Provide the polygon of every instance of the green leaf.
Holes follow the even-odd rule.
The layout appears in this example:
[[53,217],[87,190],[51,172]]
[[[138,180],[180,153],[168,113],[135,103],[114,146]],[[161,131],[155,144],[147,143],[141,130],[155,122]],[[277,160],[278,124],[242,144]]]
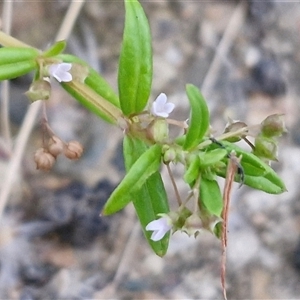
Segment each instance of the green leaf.
[[[273,169],[271,169],[271,168],[255,155],[245,150],[244,150],[238,146],[227,141],[221,141],[221,143],[225,148],[228,152],[229,155],[233,150],[236,153],[237,157],[242,157],[240,162],[244,170],[245,174],[248,174],[254,176],[261,176],[266,173]],[[207,147],[208,150],[215,149],[219,149],[220,146],[214,143]],[[248,172],[249,169],[249,174]]]
[[[150,239],[152,232],[144,230],[149,223],[157,218],[157,214],[162,213],[169,213],[169,207],[166,192],[159,172],[156,172],[149,177],[141,188],[141,189],[132,194],[132,198],[134,206],[145,236],[149,244],[157,255],[162,256],[166,253],[168,246],[170,234],[166,234],[162,240],[155,242]],[[128,172],[141,155],[147,151],[148,147],[142,140],[135,138],[125,136],[124,141],[123,148],[125,160],[125,167]]]
[[201,168],[211,166],[221,161],[228,153],[225,149],[216,149],[209,151],[205,152],[201,152],[199,153],[200,163]]
[[212,214],[217,216],[220,217],[222,212],[223,207],[223,203],[222,196],[219,186],[216,180],[211,180],[207,179],[204,177],[202,177],[200,183],[200,211],[201,209],[201,204]]
[[184,181],[190,185],[198,178],[200,170],[200,160],[198,156],[195,156],[195,157],[191,162],[188,167],[185,173],[184,174]]
[[[242,156],[240,163],[243,169],[245,177],[244,183],[249,186],[256,189],[261,190],[268,193],[275,194],[279,194],[287,190],[284,183],[282,180],[274,170],[253,154],[246,151],[237,146],[232,144],[229,142],[222,141],[222,144],[230,151],[234,150],[238,156]],[[217,168],[216,172],[219,176],[224,177],[226,176],[226,168],[221,170]],[[212,144],[207,148],[218,147],[218,145]],[[240,177],[236,175],[235,180],[240,182]]]
[[13,79],[26,74],[32,71],[37,68],[37,64],[35,60],[27,60],[25,61],[21,61],[9,64],[1,65],[0,68],[0,81],[3,80]]
[[288,191],[287,190],[284,183],[278,175],[274,171],[269,173],[268,173],[263,176],[253,176],[247,175],[246,174],[244,183],[249,186],[256,189],[261,190],[267,193],[272,194],[280,194],[286,191]]
[[118,186],[111,195],[106,204],[103,210],[103,214],[106,215],[112,214],[122,209],[132,200],[132,196],[143,186],[148,178],[159,169],[161,161],[161,153],[162,149],[161,145],[155,145],[152,146],[143,153],[135,162],[127,173],[124,178]]
[[186,88],[187,95],[190,102],[191,109],[191,113],[189,121],[189,127],[186,134],[186,139],[183,148],[186,150],[196,147],[200,142],[203,138],[209,127],[210,117],[208,108],[206,102],[204,98],[197,87],[187,83]]
[[117,107],[120,107],[119,100],[118,96],[113,89],[105,79],[95,70],[91,67],[85,62],[79,58],[75,56],[67,54],[62,54],[55,57],[59,59],[60,59],[64,62],[69,63],[78,63],[88,67],[89,69],[89,73],[84,83],[89,87],[96,93],[108,101],[112,104]]
[[152,231],[146,231],[145,228],[150,222],[156,219],[159,213],[168,213],[169,209],[167,197],[165,189],[159,172],[156,172],[148,178],[146,182],[138,192],[134,193],[133,198],[132,196],[134,206],[138,217],[142,227],[143,231],[148,243],[157,255],[163,257],[166,253],[168,248],[170,233],[167,233],[161,240],[154,242],[156,241],[151,240]]
[[52,57],[57,55],[64,51],[66,47],[66,41],[64,40],[57,42],[48,49],[47,50],[43,52],[42,56],[46,58],[47,57]]
[[128,116],[128,115],[142,111],[147,104],[151,89],[152,79],[152,51],[150,30],[147,18],[140,3],[136,0],[125,0],[125,8],[126,12],[125,17],[125,25],[123,37],[122,47],[120,55],[118,78],[119,95],[121,108],[124,114]]
[[66,83],[61,83],[61,86],[70,94],[80,103],[92,112],[111,124],[112,123],[117,124],[118,121],[123,117],[121,111],[116,107],[112,104],[104,99],[98,94],[88,86],[82,83],[73,80],[73,81]]
[[26,61],[34,61],[39,55],[39,51],[36,49],[32,48],[6,47],[2,47],[4,48],[0,48],[0,66],[4,65],[8,65],[19,62]]

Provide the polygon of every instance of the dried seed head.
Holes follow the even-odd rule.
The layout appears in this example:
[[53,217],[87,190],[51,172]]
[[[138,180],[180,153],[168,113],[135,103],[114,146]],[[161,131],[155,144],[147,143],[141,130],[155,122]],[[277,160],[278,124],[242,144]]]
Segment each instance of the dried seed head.
[[34,160],[36,164],[37,169],[41,170],[48,171],[52,168],[55,162],[55,157],[51,154],[45,149],[44,148],[40,148],[35,152],[34,156]]
[[60,139],[56,136],[52,136],[49,141],[48,146],[48,152],[51,154],[55,157],[62,153],[63,153],[65,147],[65,143]]
[[70,141],[66,146],[64,149],[64,155],[68,158],[72,160],[74,160],[78,159],[82,156],[83,150],[83,146],[77,141]]

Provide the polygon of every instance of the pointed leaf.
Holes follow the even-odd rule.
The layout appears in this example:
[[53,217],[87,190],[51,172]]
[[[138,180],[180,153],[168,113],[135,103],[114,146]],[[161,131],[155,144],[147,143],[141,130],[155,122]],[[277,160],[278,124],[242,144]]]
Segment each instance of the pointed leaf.
[[125,24],[122,47],[120,56],[118,76],[118,81],[120,104],[123,113],[128,116],[128,115],[142,111],[147,104],[150,93],[152,81],[152,51],[150,30],[147,18],[140,3],[136,0],[125,0],[125,8],[126,12],[125,19]]
[[[157,255],[162,256],[166,253],[168,246],[170,234],[166,234],[162,240],[155,242],[151,239],[152,231],[146,231],[145,228],[149,223],[157,218],[157,214],[162,213],[169,213],[169,207],[166,193],[163,182],[159,173],[160,172],[156,172],[150,176],[140,190],[131,195],[135,209],[143,230],[145,236],[149,244]],[[135,162],[148,148],[148,147],[142,140],[125,136],[124,141],[123,148],[125,160],[125,165],[127,172],[128,172]]]
[[189,101],[190,101],[191,111],[189,123],[189,127],[186,134],[186,139],[183,148],[187,150],[196,147],[200,142],[203,138],[209,127],[210,117],[208,108],[206,102],[204,98],[197,87],[188,83],[186,86],[186,90]]
[[142,154],[136,161],[127,173],[124,178],[118,186],[114,191],[108,200],[103,210],[103,214],[106,215],[112,214],[120,210],[126,206],[132,199],[132,195],[139,190],[145,183],[148,178],[159,169],[161,161],[161,145],[153,145]]
[[64,51],[64,50],[66,47],[66,41],[64,40],[57,42],[48,49],[47,50],[43,52],[42,56],[45,57],[52,57],[57,55]]
[[[207,210],[212,214],[217,216],[220,217],[222,212],[223,207],[223,203],[222,196],[219,186],[216,180],[211,180],[207,179],[204,177],[202,177],[200,183],[200,203],[204,205]],[[201,204],[200,206],[200,211],[201,209]]]
[[215,164],[221,161],[228,153],[225,149],[213,149],[215,150],[205,152],[201,152],[199,153],[200,161],[200,165],[202,168],[210,166]]

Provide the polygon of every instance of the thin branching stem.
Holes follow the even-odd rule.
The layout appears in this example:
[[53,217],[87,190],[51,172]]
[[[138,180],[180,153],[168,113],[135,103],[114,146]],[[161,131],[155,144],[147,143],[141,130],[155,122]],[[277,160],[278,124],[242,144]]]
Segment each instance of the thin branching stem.
[[168,173],[169,176],[174,190],[177,201],[179,206],[183,205],[182,204],[182,201],[176,184],[175,180],[170,167],[169,163],[167,164],[166,165]]

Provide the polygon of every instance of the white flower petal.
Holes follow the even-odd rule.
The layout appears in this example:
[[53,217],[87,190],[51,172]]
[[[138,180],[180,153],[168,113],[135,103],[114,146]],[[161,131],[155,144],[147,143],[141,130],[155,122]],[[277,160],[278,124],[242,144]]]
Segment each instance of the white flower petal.
[[153,231],[151,238],[153,241],[157,241],[162,239],[167,232],[171,230],[172,226],[168,223],[168,219],[166,217],[162,217],[162,218],[153,221],[148,224],[145,229],[148,231]]
[[167,98],[166,94],[162,93],[161,93],[152,104],[151,110],[151,114],[155,116],[166,118],[169,116],[169,112],[170,114],[173,110],[175,106],[173,103],[167,103]]
[[72,64],[70,63],[61,63],[59,64],[54,64],[50,65],[48,69],[50,76],[54,77],[57,81],[62,82],[68,82],[72,81],[72,76],[69,72],[72,66]]
[[154,231],[151,236],[151,240],[156,241],[157,241],[161,240],[164,236],[166,232],[160,231]]
[[166,103],[164,109],[165,107],[165,111],[168,113],[171,113],[174,109],[175,108],[175,104],[173,103]]
[[165,93],[161,93],[156,99],[155,101],[158,105],[159,107],[163,107],[167,102],[167,97]]

